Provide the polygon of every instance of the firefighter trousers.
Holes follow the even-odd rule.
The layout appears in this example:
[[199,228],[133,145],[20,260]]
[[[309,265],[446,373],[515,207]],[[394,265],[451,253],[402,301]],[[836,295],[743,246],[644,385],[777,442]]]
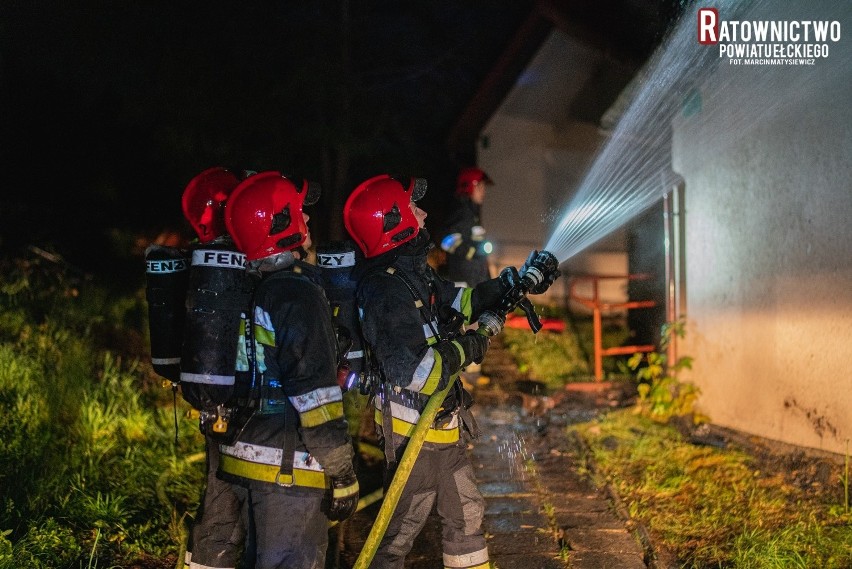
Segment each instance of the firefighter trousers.
[[424,447],[417,459],[371,565],[370,569],[403,569],[405,557],[410,551],[416,537],[423,528],[434,505],[442,521],[442,544],[444,567],[454,569],[481,569],[489,567],[487,546],[482,527],[485,503],[478,489],[471,464],[465,447],[456,444],[437,447]]
[[206,436],[206,450],[207,470],[206,485],[202,500],[191,528],[185,559],[185,567],[189,569],[213,568],[220,569],[232,569],[236,567],[243,550],[246,534],[246,530],[241,513],[240,501],[232,485],[217,478],[219,459],[218,443]]
[[269,484],[235,484],[221,480],[216,475],[219,454],[217,445],[208,440],[208,479],[203,501],[192,529],[185,564],[188,569],[233,569],[238,566],[256,569],[324,569],[328,540],[328,519],[322,511],[323,492],[313,489],[289,488],[285,489]]

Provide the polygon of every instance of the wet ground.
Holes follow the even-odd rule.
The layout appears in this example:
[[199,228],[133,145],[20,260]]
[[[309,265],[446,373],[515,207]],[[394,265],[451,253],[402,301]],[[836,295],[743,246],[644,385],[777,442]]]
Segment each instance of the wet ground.
[[[645,562],[649,557],[648,543],[643,542],[643,530],[632,525],[620,514],[617,500],[605,490],[593,487],[583,475],[585,465],[581,444],[566,434],[566,426],[588,420],[604,410],[632,403],[632,394],[624,386],[604,384],[579,384],[572,389],[554,394],[547,394],[520,375],[508,356],[497,343],[491,349],[483,373],[490,378],[490,384],[474,389],[476,403],[473,408],[483,435],[469,447],[481,492],[486,500],[485,528],[491,559],[499,569],[643,569],[656,566]],[[338,556],[329,560],[341,569],[350,569],[362,548],[380,506],[378,502],[360,511],[331,534],[338,544]],[[442,567],[439,519],[434,511],[405,562],[408,569],[437,569]],[[379,485],[376,475],[365,474],[364,495]]]
[[[636,402],[634,383],[578,383],[556,393],[546,393],[542,386],[524,377],[497,339],[489,351],[483,370],[490,382],[473,390],[476,403],[473,408],[483,435],[470,446],[470,455],[487,508],[484,522],[491,558],[498,569],[673,569],[680,566],[670,553],[652,540],[646,528],[630,519],[614,487],[595,488],[584,473],[595,465],[586,463],[583,443],[567,433],[568,425],[585,422],[610,409],[631,406]],[[842,503],[841,462],[838,457],[762,439],[707,424],[707,430],[683,427],[684,437],[695,444],[735,448],[752,456],[756,470],[783,478],[788,484],[816,493],[835,492],[826,503]],[[377,501],[331,532],[337,544],[329,558],[328,569],[351,569],[362,547],[381,504]],[[433,513],[406,561],[406,569],[441,569],[440,519]],[[380,486],[380,461],[361,462],[362,496]]]

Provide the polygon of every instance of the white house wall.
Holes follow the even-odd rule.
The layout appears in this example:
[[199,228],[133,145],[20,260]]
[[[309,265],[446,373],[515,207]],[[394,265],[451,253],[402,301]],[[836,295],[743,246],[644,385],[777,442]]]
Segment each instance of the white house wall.
[[[694,367],[688,377],[702,389],[700,405],[714,423],[783,442],[842,453],[852,435],[852,380],[849,363],[852,352],[852,107],[849,103],[852,63],[848,47],[833,44],[831,56],[811,67],[790,68],[738,67],[722,63],[700,88],[702,110],[691,117],[680,117],[674,122],[673,167],[685,179],[686,283],[688,330],[679,353],[694,357]],[[852,44],[844,35],[845,46]]]
[[543,215],[546,210],[544,187],[544,159],[543,152],[552,137],[552,128],[548,125],[508,116],[496,115],[489,124],[487,130],[488,146],[479,150],[478,163],[496,183],[488,189],[482,212],[483,224],[495,246],[495,257],[500,265],[512,264],[520,254],[523,262],[531,248],[540,248],[546,243],[548,227]]
[[[495,182],[487,194],[482,215],[483,224],[495,245],[494,264],[497,269],[509,265],[521,266],[531,249],[542,249],[566,204],[581,182],[604,137],[594,124],[569,121],[568,113],[571,102],[600,63],[601,55],[569,38],[561,31],[554,31],[538,52],[515,86],[482,131],[478,151],[478,163]],[[581,253],[564,267],[573,271],[593,268],[606,274],[626,273],[627,262],[622,241]],[[604,285],[606,296],[614,301],[625,301],[625,286],[609,282]],[[537,301],[558,302],[567,296],[566,280],[543,298],[538,296]]]

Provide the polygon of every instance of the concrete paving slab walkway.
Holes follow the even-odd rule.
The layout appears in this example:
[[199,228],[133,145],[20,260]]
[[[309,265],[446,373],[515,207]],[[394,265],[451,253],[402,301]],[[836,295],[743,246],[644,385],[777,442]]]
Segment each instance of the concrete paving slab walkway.
[[[498,343],[488,352],[493,364],[485,371],[493,377],[489,386],[474,391],[476,403],[472,409],[483,434],[469,448],[479,487],[486,501],[484,525],[491,558],[498,569],[655,569],[645,562],[646,554],[635,527],[621,514],[605,489],[595,488],[582,474],[585,468],[580,445],[567,434],[567,425],[592,419],[604,407],[615,404],[613,396],[598,389],[561,393],[558,401],[547,397],[525,395],[510,388],[519,380],[518,372]],[[341,550],[336,561],[338,569],[350,569],[367,538],[379,508],[377,503],[357,513],[342,526],[338,541]],[[437,514],[433,512],[406,560],[405,569],[439,569],[443,567],[440,542],[441,526]]]
[[[564,432],[568,422],[582,417],[565,416],[549,417],[546,422],[525,413],[522,405],[483,403],[473,407],[483,435],[470,446],[471,457],[481,491],[486,501],[484,526],[492,560],[498,569],[646,569],[643,547],[622,518],[618,516],[603,490],[595,488],[582,477],[579,453]],[[406,561],[406,569],[441,569],[440,519],[433,513]],[[377,504],[357,513],[345,526],[340,568],[351,567],[368,535],[379,506]]]
[[513,405],[490,406],[480,406],[476,416],[484,436],[473,445],[471,455],[479,483],[487,504],[485,523],[491,557],[499,569],[525,568],[620,569],[646,569],[643,548],[616,513],[603,491],[592,487],[579,473],[578,454],[564,434],[565,422],[550,419],[545,423],[534,417],[525,416],[523,408]]

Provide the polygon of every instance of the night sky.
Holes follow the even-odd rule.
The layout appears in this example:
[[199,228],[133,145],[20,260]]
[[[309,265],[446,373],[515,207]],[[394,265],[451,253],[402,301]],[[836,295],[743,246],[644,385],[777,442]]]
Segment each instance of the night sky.
[[258,170],[274,169],[321,182],[325,195],[312,212],[313,233],[321,240],[335,236],[340,227],[321,212],[339,206],[357,182],[380,172],[425,176],[431,183],[424,205],[439,223],[458,166],[472,157],[450,156],[445,144],[449,129],[530,8],[530,1],[395,2],[391,1],[130,2],[66,0],[5,0],[0,7],[0,88],[3,188],[0,198],[0,246],[7,255],[31,244],[57,251],[83,268],[120,250],[131,235],[155,235],[164,228],[188,229],[180,211],[180,196],[188,181],[198,172],[216,165]]

